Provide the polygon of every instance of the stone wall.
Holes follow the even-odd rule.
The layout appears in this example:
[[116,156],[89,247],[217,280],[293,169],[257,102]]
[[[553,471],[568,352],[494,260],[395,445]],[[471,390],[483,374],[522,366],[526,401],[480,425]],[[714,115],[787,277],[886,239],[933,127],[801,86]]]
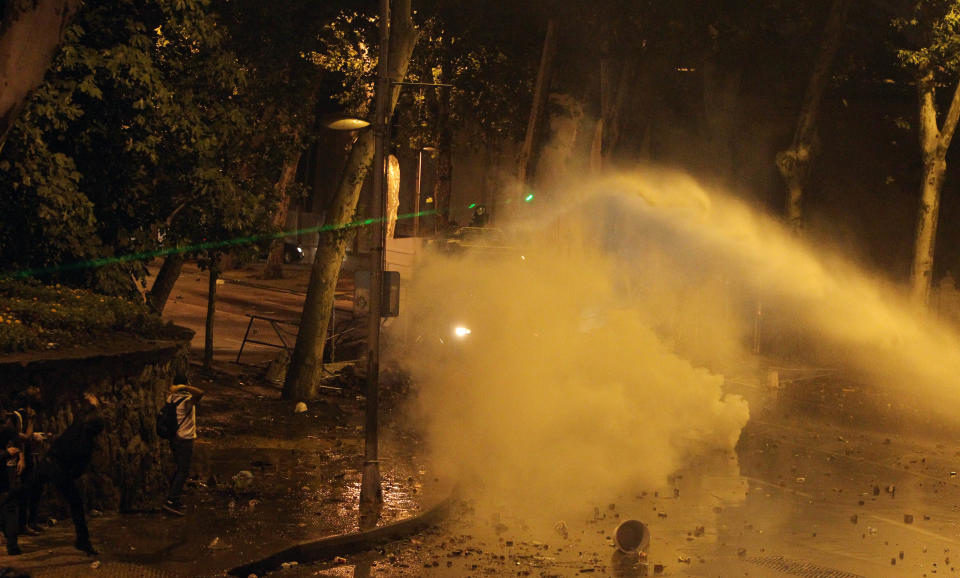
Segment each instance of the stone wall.
[[38,428],[54,437],[69,425],[84,393],[90,392],[101,399],[106,428],[98,439],[98,446],[89,469],[80,481],[88,508],[125,511],[157,508],[165,493],[168,476],[172,467],[166,442],[159,439],[155,432],[155,419],[177,366],[185,366],[189,341],[132,342],[109,352],[75,351],[55,356],[51,353],[0,357],[0,401],[6,402],[30,385],[40,387],[44,405]]

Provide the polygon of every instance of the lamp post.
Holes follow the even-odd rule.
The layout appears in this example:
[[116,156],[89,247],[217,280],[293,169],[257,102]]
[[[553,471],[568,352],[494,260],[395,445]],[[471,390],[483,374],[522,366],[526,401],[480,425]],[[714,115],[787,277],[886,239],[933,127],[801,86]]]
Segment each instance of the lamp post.
[[387,112],[390,85],[388,66],[389,22],[390,0],[380,0],[380,46],[375,97],[374,146],[372,193],[374,247],[370,253],[370,283],[365,421],[365,458],[362,471],[360,494],[360,506],[376,507],[382,504],[383,499],[379,468],[378,439],[379,352],[382,284],[385,252],[385,230],[383,219],[386,212],[386,168]]
[[434,147],[430,146],[421,147],[418,152],[418,165],[416,183],[416,193],[414,211],[414,230],[413,234],[414,238],[419,237],[420,213],[420,209],[421,193],[423,152],[432,152],[438,150]]

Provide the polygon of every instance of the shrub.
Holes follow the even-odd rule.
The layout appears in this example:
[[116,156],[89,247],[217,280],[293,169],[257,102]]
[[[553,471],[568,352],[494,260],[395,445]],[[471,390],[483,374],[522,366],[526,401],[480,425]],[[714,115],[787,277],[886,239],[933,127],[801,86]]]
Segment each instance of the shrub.
[[52,349],[90,343],[100,338],[121,336],[129,337],[155,338],[161,336],[165,327],[160,318],[149,311],[145,304],[66,287],[43,285],[35,282],[0,280],[0,353],[19,352],[41,349]]

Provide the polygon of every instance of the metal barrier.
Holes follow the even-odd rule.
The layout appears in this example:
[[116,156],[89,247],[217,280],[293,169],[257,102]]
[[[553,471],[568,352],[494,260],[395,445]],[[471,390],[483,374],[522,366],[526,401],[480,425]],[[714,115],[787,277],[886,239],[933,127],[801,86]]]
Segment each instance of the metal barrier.
[[[247,314],[250,319],[235,362],[239,364],[245,345],[248,343],[256,344],[264,346],[292,351],[293,346],[284,336],[296,338],[297,332],[283,330],[282,326],[285,325],[299,328],[299,323],[292,321],[282,320],[259,315]],[[281,342],[280,344],[264,341],[249,338],[253,324],[258,319],[263,320],[268,322]]]
[[[247,343],[255,344],[285,350],[292,353],[298,331],[286,330],[284,326],[299,328],[299,321],[283,320],[260,315],[246,314],[250,319],[235,362],[240,365],[240,358]],[[338,320],[337,309],[333,308],[327,328],[325,351],[329,351],[329,363],[336,362],[336,344],[337,338],[340,334],[335,333]],[[268,322],[281,343],[258,340],[250,338],[252,328],[257,319]],[[340,313],[345,315],[345,319],[349,320],[350,314],[341,310]]]

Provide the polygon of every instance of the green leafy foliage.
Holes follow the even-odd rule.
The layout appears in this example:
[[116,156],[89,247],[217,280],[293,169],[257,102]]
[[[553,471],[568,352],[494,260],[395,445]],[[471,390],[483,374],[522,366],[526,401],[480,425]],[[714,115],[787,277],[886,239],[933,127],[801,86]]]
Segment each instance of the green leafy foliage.
[[[157,249],[157,229],[167,230],[167,243],[180,244],[224,239],[264,227],[269,215],[273,179],[279,165],[276,155],[249,145],[256,134],[259,102],[245,97],[247,71],[228,45],[227,30],[207,0],[115,0],[86,5],[67,34],[65,45],[16,126],[0,158],[0,185],[12,193],[0,199],[0,261],[9,269],[53,268],[70,262]],[[143,264],[133,263],[90,270],[67,270],[53,275],[51,279],[123,295],[132,292],[132,278],[144,276]]]
[[954,73],[960,69],[960,3],[955,0],[918,0],[912,3],[908,15],[895,17],[892,21],[893,27],[899,33],[902,47],[898,51],[900,62],[907,69],[916,72],[929,69],[941,74]]
[[50,286],[27,282],[0,281],[0,353],[6,353],[36,350],[61,349],[103,340],[126,339],[136,336],[151,338],[163,336],[166,328],[160,318],[150,313],[145,304],[58,285]]

